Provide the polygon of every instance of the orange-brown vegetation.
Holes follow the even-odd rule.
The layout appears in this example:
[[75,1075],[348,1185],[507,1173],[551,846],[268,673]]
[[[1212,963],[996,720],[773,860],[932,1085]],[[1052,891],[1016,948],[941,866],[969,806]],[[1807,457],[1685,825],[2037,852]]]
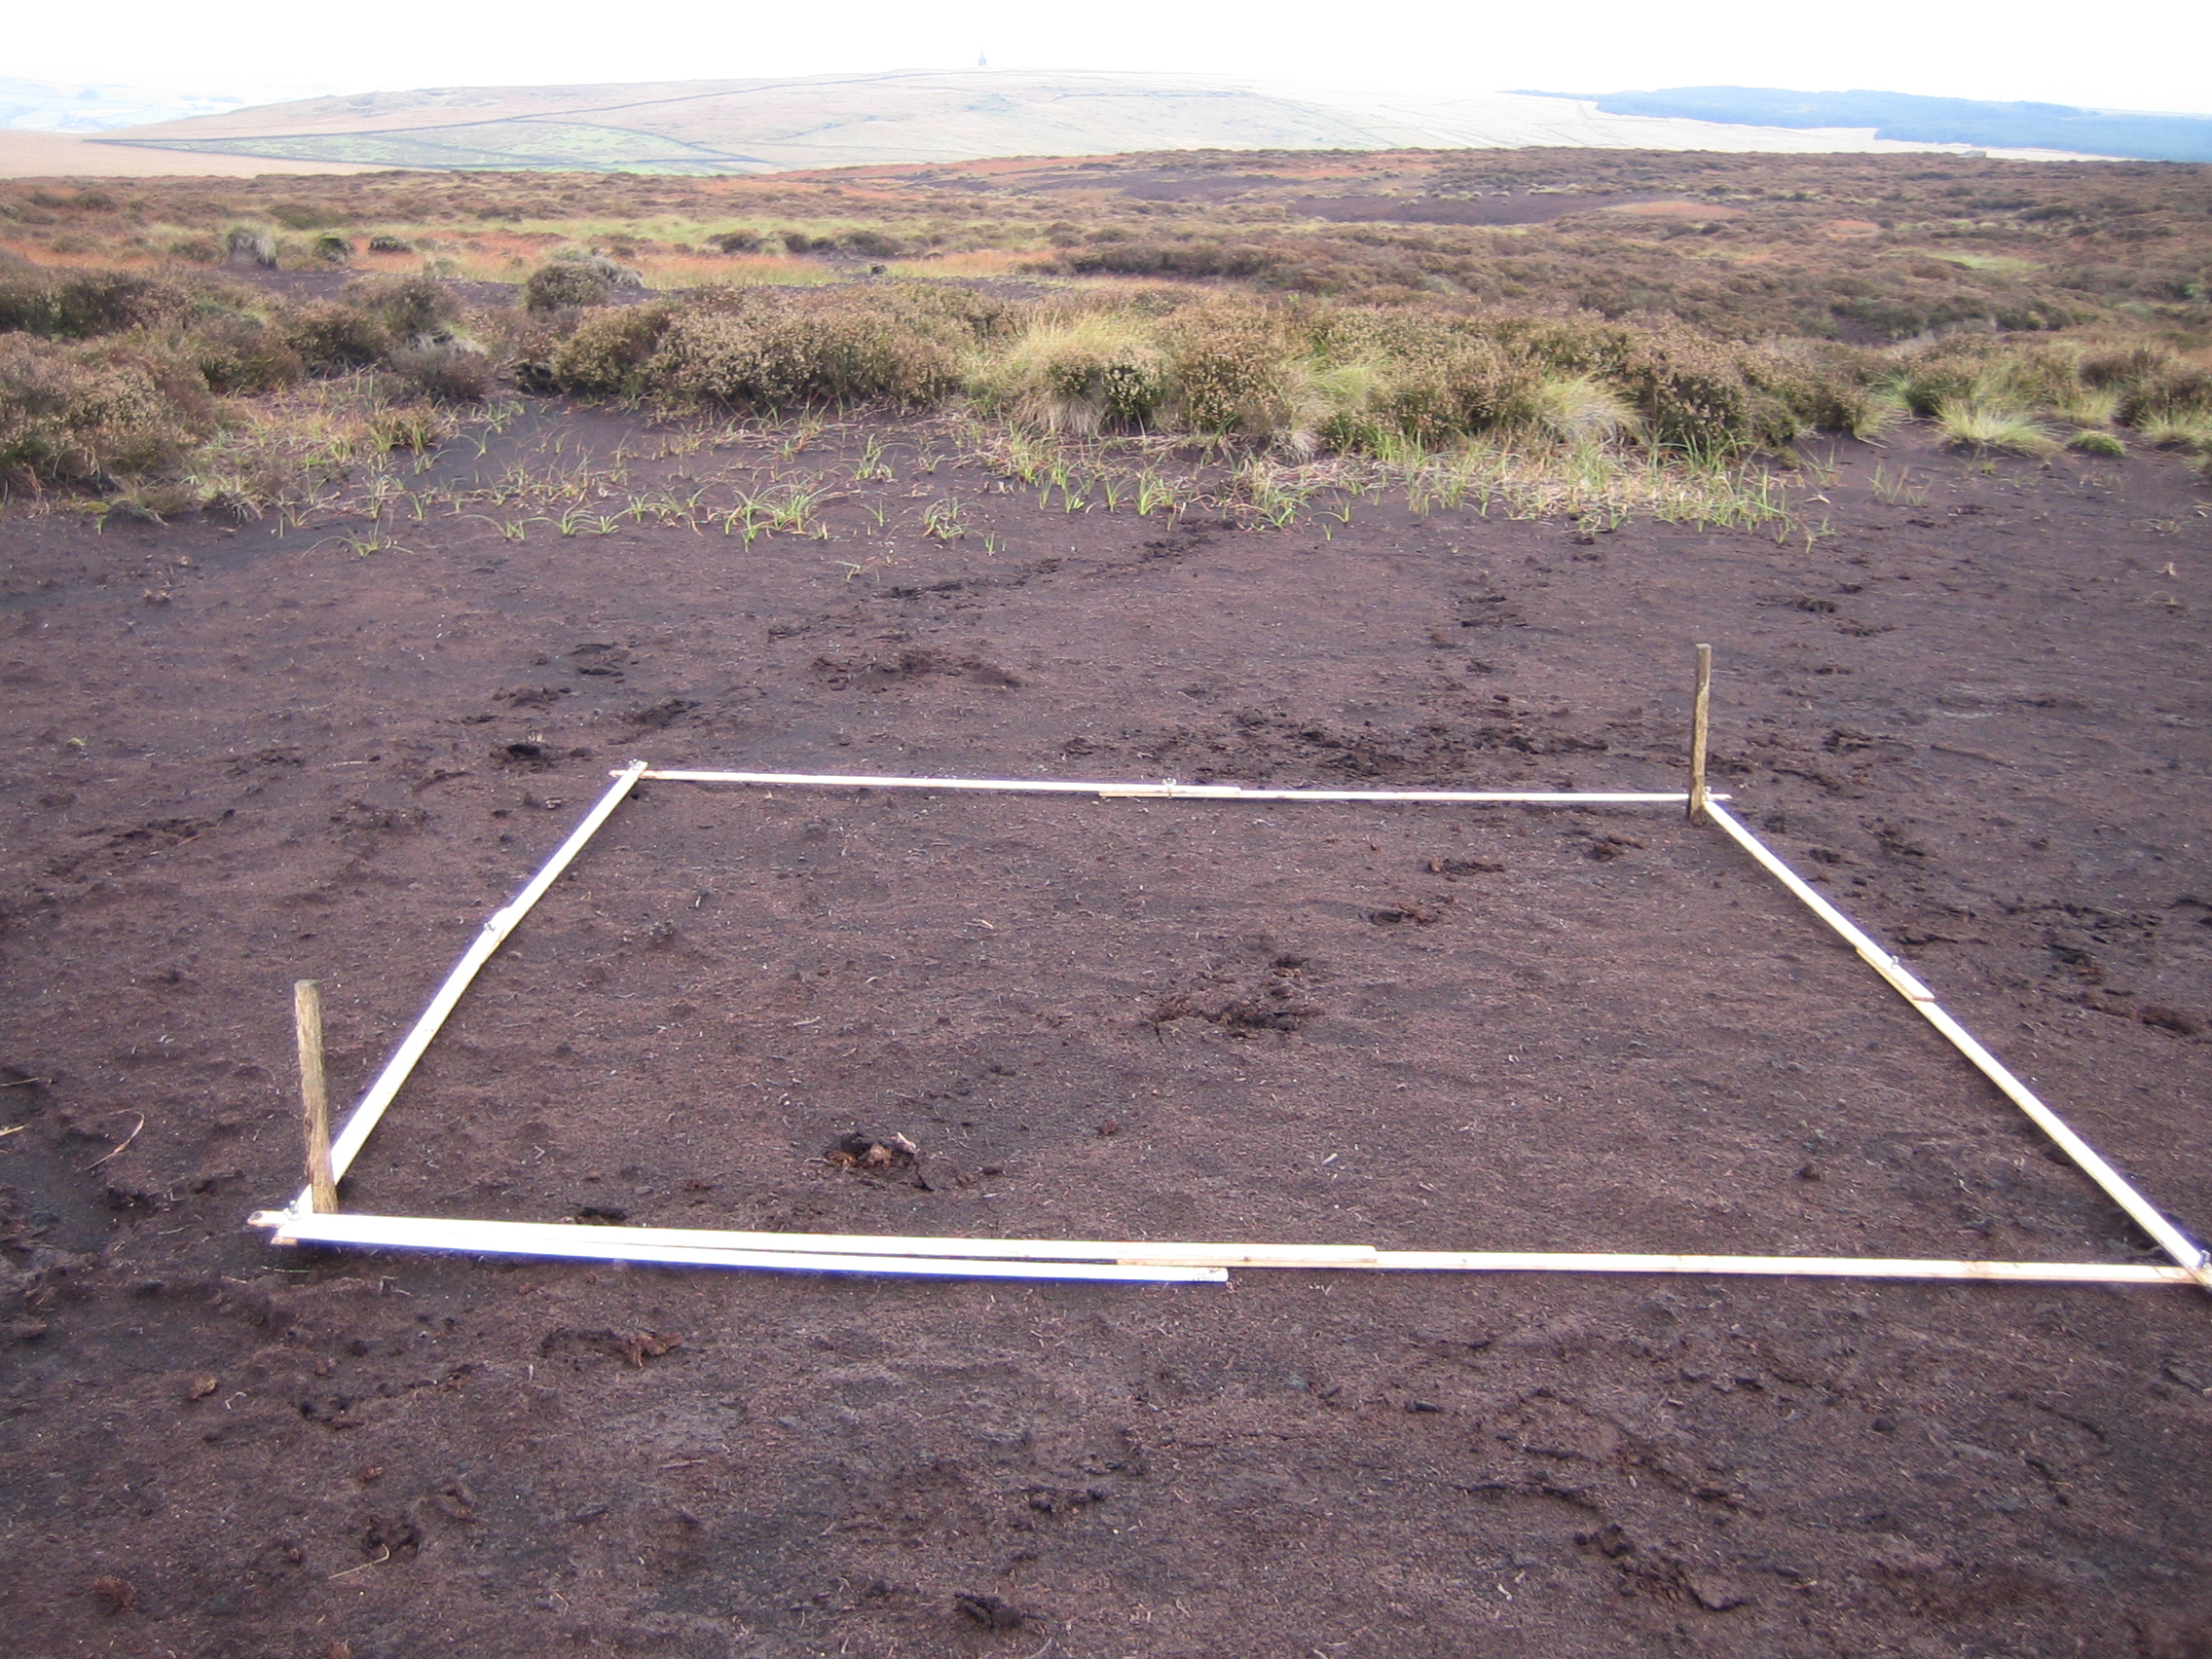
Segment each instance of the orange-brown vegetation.
[[[368,410],[478,398],[500,385],[747,410],[873,398],[917,406],[958,398],[1059,429],[1164,431],[1280,447],[1385,453],[1512,431],[1574,432],[1701,458],[1776,445],[1818,426],[1868,431],[1899,412],[1950,420],[1965,442],[2032,447],[2132,424],[2149,441],[2201,450],[2212,412],[2212,169],[2155,164],[2031,165],[1948,158],[1496,151],[1364,155],[1219,153],[859,168],[755,179],[459,173],[24,184],[0,189],[0,460],[18,485],[205,469],[203,446],[251,424],[243,404],[304,383],[342,379]],[[606,312],[624,284],[664,290],[645,307]]]

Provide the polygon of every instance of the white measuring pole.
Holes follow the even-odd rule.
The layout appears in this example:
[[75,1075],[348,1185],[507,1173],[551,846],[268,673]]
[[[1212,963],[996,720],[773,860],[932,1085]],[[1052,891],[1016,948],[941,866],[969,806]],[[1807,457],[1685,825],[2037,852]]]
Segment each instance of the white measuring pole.
[[1618,792],[1267,789],[1232,785],[1191,784],[1172,779],[1138,781],[1014,780],[657,769],[643,774],[650,780],[801,788],[826,787],[1073,794],[1090,794],[1105,798],[1154,798],[1349,802],[1427,802],[1476,804],[1684,804],[1690,797],[1683,792]]
[[1708,815],[1794,896],[1852,945],[1856,952],[2044,1131],[2200,1285],[2212,1292],[2212,1258],[2169,1220],[1937,1003],[1933,992],[1905,969],[1903,964],[1813,889],[1731,813],[1708,799]]
[[[486,962],[645,775],[647,764],[640,759],[617,774],[611,786],[543,866],[507,905],[492,914],[378,1076],[333,1142],[330,1159],[333,1180],[343,1176],[427,1048]],[[305,1189],[294,1198],[293,1210],[308,1210],[313,1195]]]

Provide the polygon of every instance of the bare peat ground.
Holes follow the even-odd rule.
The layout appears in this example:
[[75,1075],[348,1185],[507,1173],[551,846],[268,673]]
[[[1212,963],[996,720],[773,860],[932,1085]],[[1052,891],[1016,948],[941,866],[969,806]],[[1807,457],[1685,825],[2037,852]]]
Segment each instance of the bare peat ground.
[[[1641,524],[1610,534],[1372,504],[1288,532],[1051,510],[952,468],[977,535],[942,546],[911,535],[911,432],[882,426],[900,479],[833,507],[830,542],[632,527],[601,539],[436,521],[369,558],[261,527],[0,524],[7,729],[0,1196],[5,1198],[3,1645],[35,1655],[643,1655],[1494,1656],[2201,1655],[2212,1651],[2212,1311],[2197,1293],[1785,1282],[1240,1273],[1227,1290],[912,1283],[271,1252],[241,1218],[296,1185],[287,986],[324,981],[336,1094],[350,1099],[486,913],[538,865],[617,762],[1316,783],[1674,787],[1683,760],[1688,642],[1719,646],[1718,764],[1741,806],[2198,1236],[2212,1232],[2203,1022],[2212,1010],[2204,505],[2166,460],[1974,471],[1928,449],[1841,447],[1818,545]],[[658,784],[642,790],[494,964],[346,1186],[360,1210],[834,1230],[2136,1260],[2146,1243],[1851,957],[1718,837],[1668,815],[754,793]],[[847,1133],[910,1136],[922,1160],[875,1176],[822,1161]],[[564,441],[611,447],[620,419],[574,414]]]

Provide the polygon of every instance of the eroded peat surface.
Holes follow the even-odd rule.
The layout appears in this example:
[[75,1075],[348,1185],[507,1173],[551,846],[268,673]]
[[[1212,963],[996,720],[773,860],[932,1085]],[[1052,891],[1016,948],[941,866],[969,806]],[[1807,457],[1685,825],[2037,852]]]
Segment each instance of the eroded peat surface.
[[[2212,1014],[2204,505],[2177,461],[1971,465],[1915,438],[1822,447],[1793,510],[1821,535],[1524,519],[1365,497],[1285,527],[1206,503],[1113,512],[931,455],[931,427],[832,426],[810,441],[845,470],[782,530],[678,509],[699,461],[618,416],[569,415],[564,456],[629,454],[651,511],[608,494],[314,531],[10,519],[0,624],[9,733],[5,838],[6,1617],[13,1648],[44,1654],[1299,1655],[2159,1655],[2207,1651],[2207,1308],[2194,1291],[1760,1280],[1239,1272],[1228,1288],[934,1283],[270,1250],[242,1219],[298,1184],[289,983],[323,982],[335,1095],[352,1099],[476,928],[537,866],[619,764],[1363,786],[1679,787],[1692,640],[1717,646],[1716,772],[1738,806],[2194,1235],[2212,1233],[2203,1027]],[[1665,811],[1289,805],[752,790],[654,782],[640,790],[494,962],[345,1185],[361,1211],[792,1230],[2139,1261],[2148,1243],[1839,945],[1718,836]],[[550,415],[445,475],[545,453]],[[918,1160],[825,1157],[903,1134]]]

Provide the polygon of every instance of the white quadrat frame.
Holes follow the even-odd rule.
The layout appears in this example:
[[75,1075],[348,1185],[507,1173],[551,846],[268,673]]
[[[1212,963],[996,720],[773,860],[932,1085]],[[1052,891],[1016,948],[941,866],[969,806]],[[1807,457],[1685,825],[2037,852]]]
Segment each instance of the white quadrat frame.
[[1469,1250],[1387,1250],[1364,1245],[893,1236],[532,1223],[317,1211],[307,1189],[283,1210],[255,1212],[248,1225],[269,1229],[273,1243],[817,1272],[1152,1283],[1224,1282],[1231,1269],[1708,1274],[2212,1287],[2212,1259],[1947,1013],[1916,976],[1801,878],[1696,779],[1692,793],[1272,789],[1162,781],[1013,780],[662,769],[638,759],[625,768],[534,877],[488,920],[358,1103],[329,1149],[333,1180],[344,1175],[483,966],[640,782],[781,788],[998,793],[1142,799],[1685,809],[1716,826],[1835,933],[2040,1128],[2168,1254],[2170,1265]]

